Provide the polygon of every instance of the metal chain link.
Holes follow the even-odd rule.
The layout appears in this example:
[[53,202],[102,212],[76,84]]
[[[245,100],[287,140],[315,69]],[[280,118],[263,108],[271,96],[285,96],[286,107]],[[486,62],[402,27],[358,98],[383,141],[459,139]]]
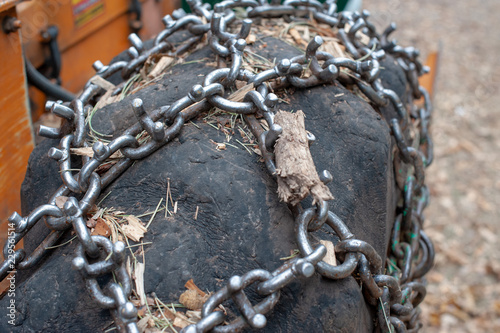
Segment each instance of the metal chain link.
[[[328,0],[323,4],[315,0],[287,0],[283,2],[262,0],[225,0],[212,8],[198,0],[187,0],[194,15],[178,10],[162,19],[166,28],[155,38],[153,48],[146,49],[138,35],[130,34],[129,61],[121,61],[105,66],[98,60],[93,66],[99,76],[106,79],[118,71],[125,80],[139,70],[150,56],[165,53],[175,57],[184,53],[206,36],[213,52],[227,63],[228,67],[212,71],[186,95],[172,104],[147,112],[140,99],[134,99],[131,106],[138,122],[106,145],[99,141],[93,144],[93,157],[82,157],[82,167],[76,175],[71,170],[71,148],[87,147],[85,119],[88,115],[91,99],[103,90],[89,80],[80,96],[68,105],[57,102],[48,102],[46,109],[64,120],[59,128],[40,127],[37,134],[54,139],[61,139],[59,148],[50,148],[49,156],[58,162],[63,184],[45,205],[40,206],[24,218],[13,212],[8,225],[15,227],[14,243],[18,243],[37,222],[43,220],[51,232],[31,255],[7,245],[3,249],[4,260],[0,267],[0,280],[5,279],[9,271],[33,267],[66,230],[72,227],[80,241],[72,267],[80,272],[90,293],[101,306],[110,310],[120,332],[138,332],[136,321],[137,311],[128,298],[131,292],[131,282],[124,265],[125,245],[119,241],[113,244],[105,237],[90,235],[84,218],[105,187],[122,174],[135,160],[147,157],[177,136],[185,122],[212,107],[242,115],[258,142],[267,170],[275,176],[273,146],[283,129],[273,121],[278,97],[266,85],[272,80],[281,79],[280,89],[289,86],[305,88],[338,81],[344,84],[355,84],[376,107],[392,105],[399,116],[389,121],[399,152],[394,166],[402,166],[406,173],[391,239],[391,253],[384,270],[381,258],[371,245],[355,238],[344,223],[329,209],[328,202],[322,201],[313,207],[302,210],[296,218],[298,246],[303,257],[290,260],[273,272],[258,269],[230,278],[228,284],[210,297],[203,307],[201,321],[185,328],[182,332],[237,332],[246,327],[263,328],[267,321],[265,315],[279,302],[280,290],[297,277],[310,277],[316,272],[329,279],[344,279],[358,272],[366,301],[377,307],[378,324],[382,331],[415,332],[421,327],[418,305],[425,296],[425,287],[421,279],[432,266],[434,258],[433,245],[423,230],[423,211],[428,202],[429,192],[424,183],[424,169],[433,161],[433,147],[428,128],[432,110],[429,94],[418,83],[418,77],[428,71],[418,60],[419,51],[411,47],[403,48],[388,38],[396,27],[392,23],[380,36],[369,21],[369,12],[336,12],[336,0]],[[340,40],[355,60],[340,58],[318,50],[324,41],[318,35],[310,41],[304,55],[280,60],[274,68],[255,74],[242,68],[243,55],[253,19],[286,17],[313,19],[337,29]],[[395,92],[384,87],[378,77],[381,69],[380,61],[390,53],[405,72],[410,88],[408,110]],[[308,234],[322,228],[326,223],[340,239],[334,250],[341,263],[335,267],[322,261],[327,251],[323,245],[313,248],[308,239]],[[247,93],[242,103],[225,99],[225,89],[234,85],[236,80],[254,84],[255,89]],[[225,326],[226,315],[216,309],[231,298],[241,314]],[[167,38],[179,30],[186,30],[194,35],[175,50]],[[108,158],[118,150],[125,156],[101,176],[95,171]],[[253,306],[243,290],[256,283],[257,293],[265,298]],[[240,22],[239,31],[233,26],[230,33],[227,28],[237,19],[232,8],[245,8],[248,17]],[[96,278],[113,273],[119,283],[112,282],[104,289],[98,285]],[[419,142],[406,142],[406,132],[416,126]],[[141,145],[135,138],[145,130],[151,138]],[[263,116],[270,129],[264,132],[255,116]],[[61,210],[55,203],[59,196],[70,196]],[[368,45],[362,44],[357,32],[363,32],[370,39]],[[332,179],[327,170],[320,173],[324,184]],[[423,96],[423,107],[418,108],[414,102]],[[306,79],[303,75],[308,67],[311,74]],[[79,202],[74,196],[78,194],[84,194]]]

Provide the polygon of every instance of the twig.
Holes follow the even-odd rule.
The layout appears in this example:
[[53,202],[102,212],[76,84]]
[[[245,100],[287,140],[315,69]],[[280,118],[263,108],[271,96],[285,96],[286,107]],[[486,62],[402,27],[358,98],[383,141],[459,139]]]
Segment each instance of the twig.
[[110,191],[98,202],[97,206],[100,206],[103,201],[110,195],[112,191]]
[[128,80],[126,84],[121,93],[120,97],[120,101],[124,99],[127,95],[128,90],[129,90],[133,83],[139,79],[141,75],[140,74],[136,74]]
[[384,304],[381,297],[379,297],[379,299],[383,313],[387,326],[389,330],[389,333],[393,333],[391,324],[390,324],[385,311]]
[[151,242],[143,242],[145,243],[136,244],[128,246],[125,248],[130,248],[139,246],[144,245],[148,245],[153,243]]
[[368,53],[364,56],[356,60],[358,62],[364,61],[366,59],[370,57],[375,50],[377,45],[377,43],[374,43],[373,47],[372,48],[369,53]]
[[155,217],[157,212],[159,211],[160,204],[162,203],[163,199],[162,197],[160,200],[160,201],[157,206],[154,212],[147,225],[146,224],[146,229],[148,229],[151,223]]
[[78,237],[76,236],[75,236],[66,242],[58,245],[47,247],[44,249],[52,249],[56,248],[61,247],[71,242],[76,238]]
[[[242,145],[249,154],[252,155],[252,152],[244,145],[246,144],[241,143],[238,139],[234,139],[241,145]],[[252,145],[254,144],[249,144]]]
[[287,260],[292,259],[301,253],[300,252],[298,249],[294,249],[292,254],[289,256],[280,258],[280,260]]
[[158,308],[160,313],[167,323],[168,325],[164,329],[169,327],[176,333],[178,333],[176,329],[175,329],[173,325],[170,321],[165,315],[163,311],[162,312],[161,307],[158,301],[160,301],[159,300],[155,294],[154,301]]
[[[151,212],[147,212],[139,215],[136,215],[137,218],[139,218],[147,216],[155,213],[155,211]],[[159,212],[165,209],[165,207],[161,208],[157,211]],[[127,215],[119,215],[122,216],[129,216]]]

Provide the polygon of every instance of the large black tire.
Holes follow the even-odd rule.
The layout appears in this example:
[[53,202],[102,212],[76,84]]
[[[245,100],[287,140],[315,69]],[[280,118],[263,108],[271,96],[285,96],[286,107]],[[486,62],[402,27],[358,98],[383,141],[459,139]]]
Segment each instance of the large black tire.
[[[226,151],[218,151],[210,141],[223,142],[223,134],[199,120],[184,126],[179,137],[152,155],[134,164],[100,196],[112,192],[101,204],[137,215],[154,208],[161,197],[165,197],[167,181],[170,177],[172,195],[178,202],[179,211],[175,216],[165,219],[162,213],[157,215],[143,241],[153,243],[145,247],[146,274],[145,283],[146,293],[155,292],[164,302],[177,302],[186,282],[192,278],[202,290],[217,291],[234,274],[242,274],[252,269],[261,268],[272,271],[283,263],[279,260],[297,248],[292,214],[286,205],[278,200],[276,182],[256,155],[228,146]],[[337,82],[289,94],[290,104],[281,104],[279,108],[285,110],[303,110],[306,116],[306,129],[314,134],[318,140],[310,148],[318,170],[330,170],[334,180],[328,185],[335,198],[329,206],[347,225],[357,238],[370,243],[385,261],[397,198],[393,167],[393,141],[386,120],[396,114],[392,106],[377,110]],[[54,250],[35,269],[19,273],[16,288],[17,326],[10,326],[5,319],[0,321],[0,332],[100,332],[112,323],[109,311],[100,309],[91,298],[79,273],[72,270],[71,265],[77,241]],[[374,309],[365,302],[360,288],[353,276],[343,280],[328,280],[316,273],[312,278],[296,281],[283,289],[281,299],[268,318],[268,325],[260,332],[371,332],[374,328]],[[93,119],[94,128],[101,133],[117,135],[135,121],[130,105],[133,98],[142,97],[147,111],[169,104],[186,94],[193,85],[202,82],[202,76],[215,69],[205,64],[216,60],[211,51],[206,47],[189,55],[185,62],[208,57],[208,61],[176,66],[157,83],[97,112]],[[32,153],[22,190],[23,214],[46,202],[53,192],[62,184],[57,163],[47,157],[48,148],[59,143],[45,139]],[[381,78],[385,86],[393,90],[405,101],[406,77],[391,57],[383,61]],[[266,38],[267,47],[258,52],[270,59],[286,58],[299,54],[296,49],[274,38]],[[25,247],[29,253],[49,231],[39,222],[25,239]],[[330,233],[320,232],[315,236],[336,241]],[[10,298],[4,297],[0,302],[1,309],[7,307]],[[193,219],[197,206],[199,210],[197,220]]]

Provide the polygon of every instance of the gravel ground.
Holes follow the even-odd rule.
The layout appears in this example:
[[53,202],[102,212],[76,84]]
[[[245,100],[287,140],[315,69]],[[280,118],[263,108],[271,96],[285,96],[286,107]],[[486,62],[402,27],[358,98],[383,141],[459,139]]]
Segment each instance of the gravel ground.
[[500,332],[500,245],[498,239],[500,232],[500,152],[500,96],[499,92],[500,80],[500,37],[498,32],[500,28],[500,0],[426,0],[414,1],[392,0],[364,0],[364,7],[372,13],[372,20],[381,30],[394,20],[399,26],[394,36],[402,46],[413,45],[420,49],[423,60],[430,52],[440,49],[440,60],[435,98],[432,130],[435,143],[435,161],[427,173],[427,182],[431,191],[431,204],[426,213],[426,230],[434,241],[437,250],[435,268],[428,276],[429,283],[427,296],[423,307],[425,326],[423,332]]

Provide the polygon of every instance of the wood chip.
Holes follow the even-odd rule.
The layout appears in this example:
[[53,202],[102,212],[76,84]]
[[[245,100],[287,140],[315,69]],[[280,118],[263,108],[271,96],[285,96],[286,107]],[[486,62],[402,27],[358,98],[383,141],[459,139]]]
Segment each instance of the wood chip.
[[[92,147],[83,147],[79,148],[71,148],[71,153],[75,155],[83,156],[87,156],[91,158],[93,157],[94,153]],[[109,159],[118,159],[123,158],[123,154],[118,150],[109,157]]]
[[188,280],[184,286],[184,287],[189,290],[193,290],[197,291],[197,292],[200,296],[205,297],[207,294],[200,289],[194,282],[193,279]]
[[196,212],[195,210],[194,220],[196,221],[198,217],[199,210],[199,206],[196,206]]
[[368,45],[370,41],[370,37],[365,34],[361,32],[359,32],[355,35],[358,37],[359,37],[361,43],[365,45]]
[[216,150],[220,151],[223,150],[227,150],[226,144],[224,143],[220,143],[213,141],[215,140],[210,140],[210,142],[216,145]]
[[122,227],[121,228],[125,234],[126,237],[136,242],[139,242],[142,237],[143,237],[147,230],[138,218],[132,215],[126,216],[126,218],[128,224],[120,226]]
[[128,276],[134,276],[132,275],[131,262],[131,257],[129,256],[127,256],[126,265],[126,269]]
[[145,264],[140,262],[136,262],[134,273],[135,289],[139,297],[141,305],[145,305],[147,300],[146,299],[144,284],[144,280]]
[[334,244],[330,241],[324,240],[320,240],[320,243],[326,247],[327,251],[326,255],[323,259],[323,261],[330,265],[335,266],[337,266],[336,255],[335,256]]
[[112,96],[114,90],[108,90],[99,100],[95,107],[97,110],[102,108],[110,104],[112,104],[119,101],[121,97],[120,94],[118,94],[114,96]]
[[283,201],[295,205],[297,204],[310,194],[313,197],[313,205],[320,200],[328,201],[334,198],[327,186],[320,180],[310,152],[304,122],[304,113],[300,110],[295,113],[286,112],[280,110],[275,117],[275,123],[281,126],[283,131],[276,143],[275,148],[278,188],[278,197]]
[[250,84],[244,85],[244,86],[233,93],[228,97],[229,100],[237,102],[241,102],[245,99],[244,98],[248,92],[254,89],[254,84],[252,83]]
[[94,75],[90,80],[90,82],[97,85],[107,91],[113,90],[117,87],[112,83],[110,82],[98,75]]
[[150,80],[158,76],[167,68],[176,61],[174,57],[167,56],[163,56],[147,76]]
[[294,28],[290,28],[288,31],[288,32],[296,43],[305,47],[307,47],[307,42],[303,39],[302,38],[299,32]]
[[339,43],[337,39],[332,38],[324,41],[324,42],[320,49],[321,49],[326,52],[332,54],[334,57],[339,58],[347,58],[353,60],[352,56],[347,53],[345,47]]
[[310,35],[310,31],[309,26],[304,26],[303,39],[307,41],[309,41],[311,39]]
[[249,34],[246,39],[247,46],[248,45],[250,45],[256,42],[257,38],[255,34]]

